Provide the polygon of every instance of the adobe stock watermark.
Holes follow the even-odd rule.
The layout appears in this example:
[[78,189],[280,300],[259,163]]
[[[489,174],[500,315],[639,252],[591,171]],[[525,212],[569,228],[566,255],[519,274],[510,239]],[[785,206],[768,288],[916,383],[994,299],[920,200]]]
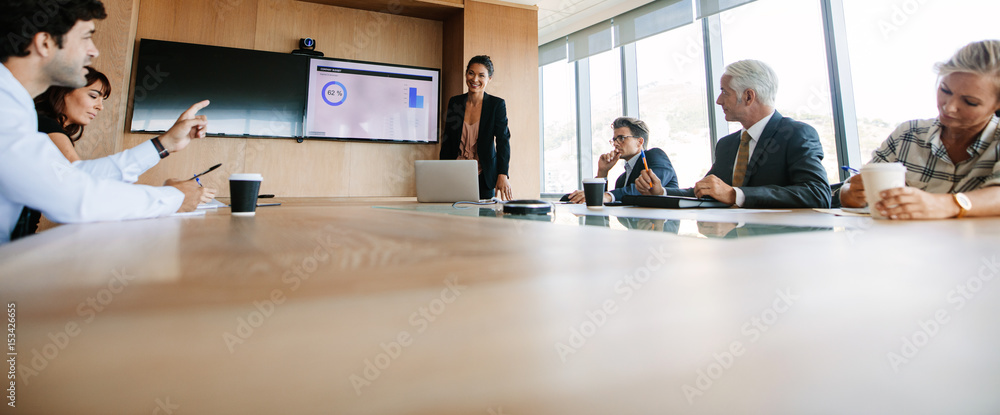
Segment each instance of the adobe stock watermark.
[[576,353],[586,345],[589,339],[594,337],[598,331],[606,324],[610,317],[619,312],[619,302],[623,304],[632,299],[636,292],[642,288],[649,280],[654,272],[659,270],[665,266],[672,255],[665,251],[664,245],[657,248],[649,248],[649,255],[643,264],[614,283],[614,290],[617,295],[602,302],[596,309],[585,311],[585,320],[578,325],[569,327],[569,335],[565,342],[561,341],[556,342],[554,347],[561,361],[565,364],[569,356]]
[[368,233],[349,229],[341,229],[331,224],[324,227],[324,233],[316,237],[316,245],[308,255],[295,262],[291,267],[282,272],[280,279],[282,285],[269,291],[263,297],[251,302],[252,310],[235,318],[235,323],[232,329],[221,333],[222,342],[231,354],[236,352],[238,347],[243,344],[276,313],[278,306],[286,302],[289,294],[298,291],[322,266],[337,266],[339,271],[346,272],[357,270],[362,268],[390,264],[400,265],[405,262],[399,260],[404,252],[417,261],[439,255],[437,251],[426,249],[408,242],[402,243],[381,239]]
[[863,217],[857,217],[857,226],[848,228],[844,231],[849,243],[853,244],[856,243],[858,236],[864,235],[869,230],[873,227],[875,220],[868,216]]
[[737,358],[743,356],[747,350],[744,339],[751,344],[755,343],[773,326],[778,322],[779,316],[787,312],[800,298],[792,293],[790,288],[776,290],[776,297],[770,306],[751,318],[741,325],[741,338],[732,341],[722,352],[712,354],[713,360],[703,369],[698,369],[692,386],[686,383],[680,388],[690,406],[694,404],[695,398],[702,396],[736,363]]
[[212,3],[217,10],[218,19],[225,20],[225,15],[237,8],[240,0],[217,0]]
[[342,43],[342,56],[354,56],[369,47],[374,40],[381,36],[384,30],[390,23],[390,15],[401,15],[405,9],[399,0],[392,0],[387,3],[385,8],[377,13],[373,13],[374,20],[367,23],[364,28],[356,31],[352,44]]
[[831,107],[830,97],[830,93],[829,89],[824,90],[823,84],[813,84],[808,87],[809,93],[804,103],[796,108],[797,115],[800,117],[805,116],[814,116]]
[[252,301],[254,309],[245,315],[237,316],[234,330],[222,332],[222,339],[231,355],[235,354],[237,346],[246,342],[274,313],[279,305],[283,304],[287,299],[285,291],[295,292],[319,269],[320,265],[325,264],[342,248],[334,235],[328,234],[324,237],[322,235],[316,238],[317,245],[313,250],[311,254],[303,258],[282,274],[280,279],[284,286],[272,289],[265,298]]
[[9,368],[7,374],[6,378],[9,382],[9,387],[5,385],[5,398],[9,407],[16,408],[17,376],[17,350],[16,346],[17,322],[17,310],[16,303],[7,303],[6,328],[6,351],[5,358],[6,363],[5,367]]
[[415,337],[425,332],[431,323],[437,320],[446,310],[448,305],[454,303],[468,287],[463,285],[459,285],[456,277],[450,276],[443,281],[445,286],[437,297],[429,301],[426,307],[422,306],[409,315],[408,321],[415,333],[412,333],[408,330],[400,330],[394,338],[387,343],[383,342],[378,345],[380,350],[372,359],[364,358],[361,374],[352,373],[347,379],[358,396],[362,395],[364,387],[369,387],[391,366],[392,362],[399,358],[404,350],[413,344]]
[[900,346],[898,351],[891,351],[886,354],[886,360],[895,373],[899,373],[901,366],[909,363],[918,356],[922,349],[928,345],[930,341],[939,335],[946,324],[950,322],[952,317],[951,313],[963,310],[984,288],[985,284],[993,280],[1000,272],[1000,265],[995,254],[989,258],[981,258],[981,264],[976,275],[970,277],[962,284],[956,285],[946,296],[946,301],[952,307],[942,307],[937,310],[927,319],[920,319],[916,321],[917,328],[911,335],[900,337]]
[[281,107],[275,106],[270,108],[265,118],[266,122],[263,129],[261,130],[262,136],[271,137],[290,137],[296,135],[302,127],[301,120],[295,122],[290,114],[295,111]]
[[[697,33],[687,37],[685,41],[684,52],[674,54],[672,58],[678,71],[684,71],[689,66],[693,64],[703,65],[705,61],[705,53],[701,30],[700,29]],[[736,13],[720,13],[718,19],[709,19],[709,30],[716,33],[720,32],[722,25],[728,25],[733,24],[738,21]]]
[[912,17],[919,13],[923,5],[932,0],[902,0],[892,5],[889,9],[888,18],[880,19],[877,24],[884,39],[888,40],[893,33],[898,31],[909,22]]
[[167,397],[163,399],[158,398],[153,402],[157,405],[152,411],[152,415],[158,415],[162,414],[166,415],[170,415],[174,414],[176,410],[180,409],[180,405],[172,403],[170,397]]
[[143,101],[147,98],[149,93],[155,90],[163,84],[164,80],[170,76],[170,73],[162,70],[159,63],[154,66],[147,66],[139,73],[137,73],[136,86],[134,94],[134,102],[138,103]]
[[39,348],[30,350],[31,357],[27,365],[21,364],[19,375],[26,385],[31,377],[37,376],[47,368],[50,362],[56,359],[62,351],[66,349],[74,338],[79,336],[85,326],[93,322],[100,313],[113,303],[114,297],[124,291],[135,277],[128,274],[124,269],[120,271],[112,270],[112,276],[109,280],[106,287],[97,291],[94,296],[88,297],[79,303],[76,309],[76,314],[83,320],[77,321],[68,321],[61,330],[48,333],[49,342]]
[[[31,41],[32,33],[37,33],[43,27],[49,24],[50,20],[57,15],[62,5],[66,4],[70,0],[42,0],[37,3],[41,9],[30,16],[23,17],[19,22],[15,23],[15,27],[5,28],[5,40],[12,48],[12,50],[20,50]],[[20,32],[15,28],[20,25]]]

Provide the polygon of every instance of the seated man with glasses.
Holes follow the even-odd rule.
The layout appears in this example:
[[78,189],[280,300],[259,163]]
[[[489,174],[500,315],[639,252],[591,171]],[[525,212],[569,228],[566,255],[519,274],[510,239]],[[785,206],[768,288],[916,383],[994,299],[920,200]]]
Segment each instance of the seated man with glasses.
[[[606,154],[601,155],[598,161],[598,169],[597,178],[606,178],[609,172],[621,159],[625,159],[625,173],[619,176],[615,183],[615,189],[605,193],[604,199],[605,203],[620,201],[624,195],[639,195],[634,183],[647,165],[649,170],[659,177],[666,186],[676,188],[678,184],[676,175],[667,154],[659,148],[646,149],[643,153],[642,148],[647,147],[649,139],[649,129],[645,122],[631,117],[622,117],[615,120],[611,125],[614,130],[613,137],[609,142],[614,146],[614,150]],[[570,203],[585,203],[585,196],[583,191],[579,190],[568,195]]]

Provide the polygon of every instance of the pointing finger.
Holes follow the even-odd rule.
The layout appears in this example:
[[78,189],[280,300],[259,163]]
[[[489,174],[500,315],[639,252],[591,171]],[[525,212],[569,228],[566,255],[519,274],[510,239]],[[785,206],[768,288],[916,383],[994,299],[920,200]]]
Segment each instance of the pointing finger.
[[210,100],[204,100],[193,105],[188,109],[182,113],[181,118],[186,119],[193,118],[197,112],[206,107],[210,104]]

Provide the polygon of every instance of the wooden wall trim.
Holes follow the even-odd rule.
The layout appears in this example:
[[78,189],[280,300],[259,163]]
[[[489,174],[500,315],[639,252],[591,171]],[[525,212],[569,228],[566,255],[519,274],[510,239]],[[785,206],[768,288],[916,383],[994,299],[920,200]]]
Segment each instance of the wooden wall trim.
[[537,5],[528,5],[516,3],[508,2],[500,0],[465,0],[468,2],[474,2],[485,3],[503,6],[507,7],[518,8],[537,11],[539,10]]
[[[496,67],[495,77],[486,91],[506,100],[508,112],[509,126],[511,133],[511,153],[510,180],[516,198],[537,198],[540,193],[540,154],[538,73],[537,32],[537,10],[525,7],[512,7],[507,3],[467,0],[464,23],[464,53],[466,62],[474,56],[482,54],[490,55]],[[504,29],[495,30],[496,26]]]

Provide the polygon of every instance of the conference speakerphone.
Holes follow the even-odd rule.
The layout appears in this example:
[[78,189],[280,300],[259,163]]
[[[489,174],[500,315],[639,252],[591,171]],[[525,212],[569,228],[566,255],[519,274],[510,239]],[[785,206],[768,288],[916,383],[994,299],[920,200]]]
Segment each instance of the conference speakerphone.
[[503,203],[503,211],[505,214],[524,215],[542,215],[549,214],[552,209],[551,203],[541,200],[512,200]]

